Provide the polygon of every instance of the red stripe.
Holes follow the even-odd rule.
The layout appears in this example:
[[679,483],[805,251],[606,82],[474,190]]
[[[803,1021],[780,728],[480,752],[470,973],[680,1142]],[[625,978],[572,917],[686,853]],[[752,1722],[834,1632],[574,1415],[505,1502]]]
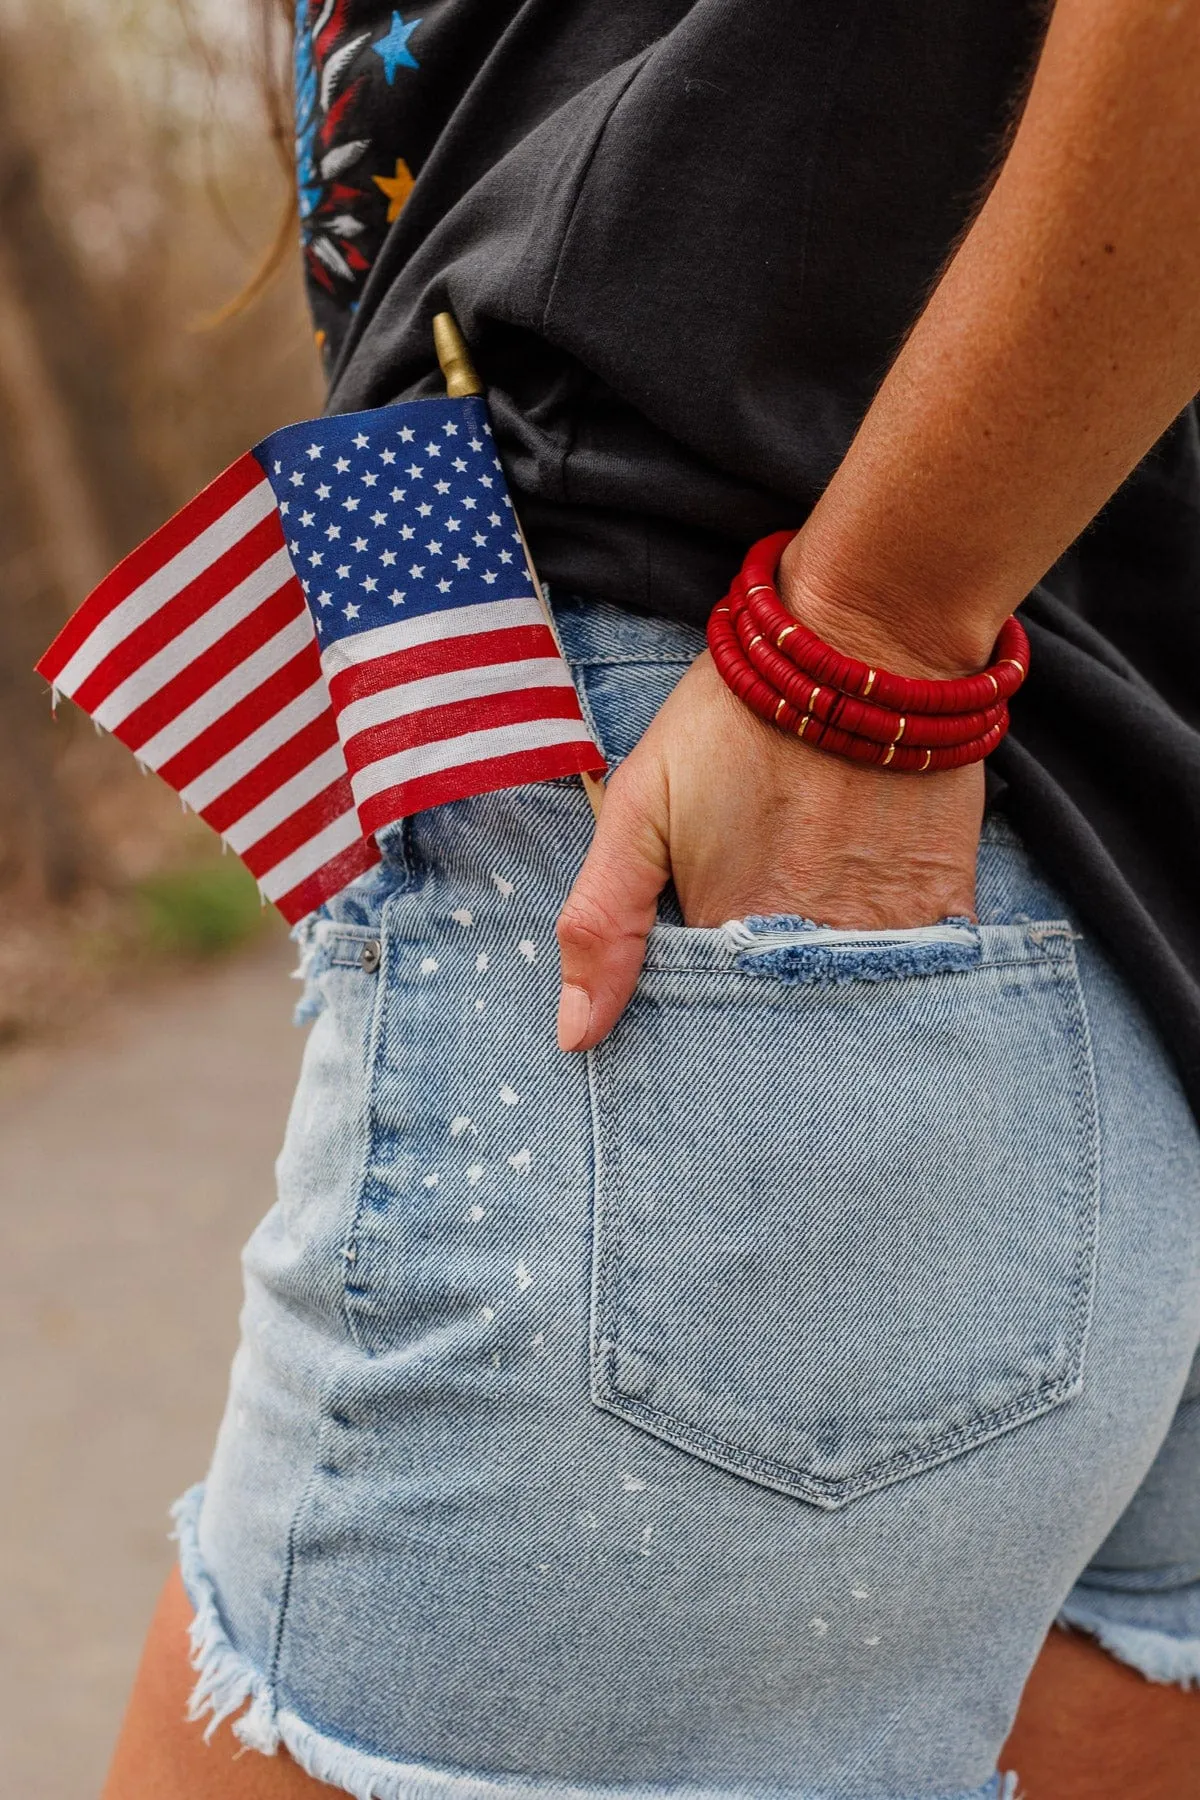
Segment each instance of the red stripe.
[[169,601],[120,640],[75,691],[73,698],[82,709],[92,714],[118,685],[219,602],[272,556],[285,547],[280,519],[274,512],[260,522]]
[[295,699],[322,679],[318,649],[314,642],[307,645],[288,662],[230,708],[164,764],[158,772],[174,789],[183,790],[202,773]]
[[347,766],[354,772],[389,756],[417,746],[458,737],[466,733],[544,718],[581,719],[578,698],[572,685],[559,688],[529,688],[488,696],[474,697],[395,718],[354,734],[346,742]]
[[251,452],[244,454],[116,566],[85,599],[36,665],[37,671],[53,682],[99,622],[177,553],[265,478],[263,469]]
[[339,776],[335,781],[300,807],[255,843],[240,853],[247,866],[256,877],[261,877],[343,815],[354,811],[353,797],[347,777]]
[[337,743],[336,725],[331,711],[326,711],[300,729],[200,812],[200,816],[217,831],[222,833],[290,779]]
[[339,892],[351,881],[382,859],[374,839],[363,839],[349,846],[294,888],[273,902],[289,924],[295,924]]
[[399,818],[469,796],[588,771],[601,774],[606,766],[594,743],[577,741],[530,751],[517,752],[464,765],[414,779],[378,793],[359,805],[359,815],[365,831],[374,832]]
[[352,701],[418,679],[472,668],[533,658],[558,657],[558,648],[549,629],[543,625],[526,625],[438,640],[381,656],[331,675],[329,683],[332,701],[338,710]]
[[257,649],[263,646],[292,619],[307,613],[300,585],[292,576],[279,590],[152,695],[113,731],[115,736],[130,748],[136,750]]

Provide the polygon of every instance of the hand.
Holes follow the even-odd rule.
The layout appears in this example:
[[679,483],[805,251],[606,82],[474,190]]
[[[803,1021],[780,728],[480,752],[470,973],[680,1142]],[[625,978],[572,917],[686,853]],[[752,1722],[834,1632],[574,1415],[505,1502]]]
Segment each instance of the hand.
[[975,862],[985,792],[982,765],[930,775],[892,773],[820,752],[760,720],[730,692],[705,651],[685,674],[637,746],[609,780],[594,839],[557,924],[563,979],[557,1037],[562,1050],[587,1050],[610,1032],[636,988],[659,893],[672,876],[687,925],[711,927],[745,914],[792,913],[838,927],[905,927],[932,923],[947,915],[974,916]]

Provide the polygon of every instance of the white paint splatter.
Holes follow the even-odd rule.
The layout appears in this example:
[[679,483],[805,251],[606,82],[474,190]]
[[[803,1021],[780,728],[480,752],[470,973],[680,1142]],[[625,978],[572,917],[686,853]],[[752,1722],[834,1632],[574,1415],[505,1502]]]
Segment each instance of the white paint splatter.
[[827,1621],[820,1617],[814,1617],[810,1622],[810,1627],[817,1637],[822,1637],[826,1636],[829,1630],[829,1625]]
[[498,873],[493,871],[492,879],[501,897],[506,899],[510,898],[514,891],[514,884]]
[[537,947],[534,941],[529,939],[523,939],[517,944],[518,953],[529,963],[533,963],[537,955]]
[[546,1563],[540,1563],[536,1565],[538,1572],[549,1572],[551,1565]]
[[524,1147],[506,1159],[509,1167],[518,1172],[528,1173],[531,1167],[531,1153],[528,1147]]
[[438,1172],[432,1172],[423,1177],[423,1185],[427,1188],[431,1189],[437,1186],[440,1178]]
[[535,1349],[539,1349],[543,1347],[545,1342],[545,1336],[544,1332],[539,1332],[531,1339],[531,1347]]
[[488,953],[481,952],[477,954],[475,965],[477,972],[483,973],[488,969],[489,963]]
[[582,1525],[589,1529],[598,1529],[600,1521],[597,1516],[589,1510],[584,1510],[579,1515],[579,1520]]
[[869,1592],[866,1588],[860,1587],[853,1587],[851,1590],[852,1596],[858,1599],[866,1599],[870,1597]]
[[468,1221],[477,1223],[484,1219],[485,1215],[485,1209],[477,1204],[473,1204],[468,1210],[466,1217]]
[[480,997],[475,1000],[475,1009],[477,1013],[483,1013],[485,1006],[484,998]]
[[878,1635],[867,1636],[863,1641],[865,1646],[869,1647],[873,1647],[879,1644],[881,1640]]
[[499,1090],[499,1099],[507,1106],[512,1106],[520,1103],[520,1097],[510,1085],[502,1084]]
[[466,1174],[468,1182],[473,1185],[477,1184],[482,1177],[485,1171],[485,1166],[480,1163],[473,1163],[466,1169]]
[[645,1491],[646,1482],[640,1478],[626,1473],[621,1479],[621,1484],[624,1491],[628,1493],[639,1493]]
[[495,1309],[486,1304],[481,1307],[481,1317],[485,1323],[489,1323],[495,1318]]
[[640,1554],[647,1555],[651,1554],[650,1540],[653,1534],[653,1526],[647,1526],[642,1530],[641,1537],[641,1542],[639,1546]]
[[468,1130],[477,1135],[477,1129],[468,1115],[457,1115],[450,1121],[450,1132],[452,1137],[456,1138]]
[[427,956],[422,961],[420,965],[420,973],[428,975],[436,972],[439,966],[437,960],[431,956]]
[[514,1278],[519,1291],[525,1291],[532,1283],[532,1278],[522,1260],[516,1266],[514,1272]]
[[493,1352],[490,1359],[492,1368],[499,1368],[501,1361],[500,1352]]
[[459,908],[451,911],[450,918],[464,929],[470,928],[474,922],[472,913],[467,908]]

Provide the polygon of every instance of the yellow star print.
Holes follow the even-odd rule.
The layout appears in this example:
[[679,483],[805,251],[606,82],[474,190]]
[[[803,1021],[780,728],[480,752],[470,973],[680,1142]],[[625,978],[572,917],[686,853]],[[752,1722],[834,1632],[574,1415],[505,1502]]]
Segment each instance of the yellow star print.
[[414,179],[405,160],[399,157],[396,162],[394,177],[373,176],[374,183],[388,196],[389,202],[386,218],[389,224],[397,218],[403,207],[414,184]]

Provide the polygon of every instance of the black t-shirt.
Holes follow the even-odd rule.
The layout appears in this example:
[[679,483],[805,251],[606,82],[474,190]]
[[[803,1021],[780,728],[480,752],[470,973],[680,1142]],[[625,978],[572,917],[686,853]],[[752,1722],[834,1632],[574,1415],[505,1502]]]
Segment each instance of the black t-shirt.
[[[331,378],[331,407],[339,412],[440,390],[429,322],[446,305],[456,313],[487,384],[497,439],[542,574],[551,584],[701,624],[753,537],[801,523],[837,466],[881,378],[974,208],[1038,56],[1045,0],[752,0],[432,0],[403,14],[375,0],[304,0],[297,44],[300,194],[310,292]],[[989,764],[991,789],[1150,1005],[1200,1106],[1200,931],[1194,899],[1200,792],[1200,418],[1190,406],[1023,607],[1035,655],[1009,738]]]

